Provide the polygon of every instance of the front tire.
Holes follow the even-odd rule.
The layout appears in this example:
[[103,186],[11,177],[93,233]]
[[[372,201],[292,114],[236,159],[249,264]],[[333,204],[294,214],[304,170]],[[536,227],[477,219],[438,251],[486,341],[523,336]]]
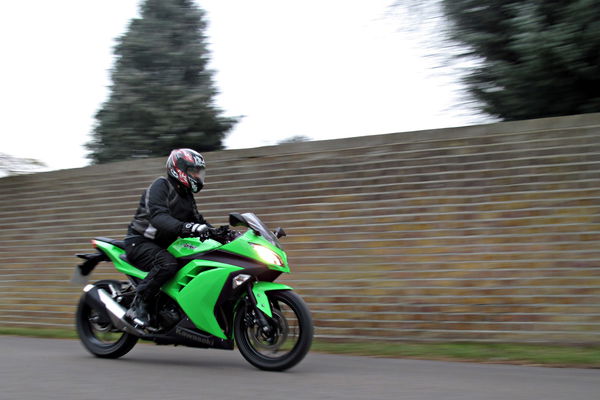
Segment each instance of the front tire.
[[290,291],[268,291],[267,295],[271,304],[273,316],[270,320],[271,332],[267,335],[263,334],[253,314],[258,311],[242,305],[236,314],[234,321],[234,335],[239,351],[246,360],[259,369],[273,371],[282,371],[293,367],[305,357],[312,343],[313,333],[312,319],[308,308],[300,296]]
[[[103,320],[98,312],[86,303],[85,293],[81,296],[75,316],[77,331],[80,339],[83,345],[89,352],[98,357],[103,358],[118,358],[128,353],[135,345],[139,338],[133,335],[119,331],[114,327],[110,321]],[[111,294],[110,285],[115,289],[120,290],[121,286],[121,282],[112,280],[103,280],[93,284]]]

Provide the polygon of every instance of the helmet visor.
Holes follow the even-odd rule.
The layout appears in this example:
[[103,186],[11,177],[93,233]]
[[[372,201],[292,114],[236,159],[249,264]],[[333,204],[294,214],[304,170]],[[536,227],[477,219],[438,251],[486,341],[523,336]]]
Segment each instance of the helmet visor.
[[206,171],[204,167],[189,167],[187,170],[187,174],[192,178],[199,181],[203,184],[205,179]]

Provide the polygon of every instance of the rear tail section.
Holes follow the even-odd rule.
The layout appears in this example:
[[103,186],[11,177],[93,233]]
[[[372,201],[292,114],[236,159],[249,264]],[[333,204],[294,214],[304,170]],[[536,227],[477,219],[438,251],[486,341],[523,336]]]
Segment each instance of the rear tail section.
[[83,259],[84,261],[76,267],[73,275],[71,281],[74,284],[86,284],[88,280],[90,274],[97,265],[99,263],[103,261],[108,261],[109,259],[105,253],[98,251],[100,252],[94,253],[76,254],[76,256]]
[[147,272],[142,271],[130,264],[125,255],[125,245],[124,241],[101,237],[92,240],[93,246],[97,249],[97,253],[92,253],[76,254],[76,256],[85,260],[76,267],[70,282],[77,285],[84,285],[88,283],[89,276],[96,266],[103,261],[111,261],[116,269],[124,274],[135,278],[142,279],[147,275]]

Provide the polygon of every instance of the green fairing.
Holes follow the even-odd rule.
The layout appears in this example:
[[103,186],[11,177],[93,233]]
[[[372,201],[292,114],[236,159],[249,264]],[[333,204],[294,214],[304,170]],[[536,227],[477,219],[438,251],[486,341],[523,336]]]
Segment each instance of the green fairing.
[[[214,316],[214,308],[225,283],[230,274],[243,268],[213,261],[199,259],[191,261],[178,271],[179,272],[160,289],[175,300],[197,328],[220,338],[228,339]],[[268,248],[277,254],[283,262],[283,266],[272,264],[266,264],[270,269],[290,273],[286,253],[249,229],[239,239],[223,245],[213,240],[202,241],[198,238],[178,238],[167,250],[176,257],[189,257],[199,253],[205,253],[215,249],[248,257],[265,264],[250,243],[257,244]],[[107,254],[117,270],[127,275],[143,279],[148,274],[119,258],[125,251],[111,244],[96,240],[96,246]],[[265,292],[272,290],[292,290],[289,286],[278,283],[261,281],[254,283],[253,292],[257,300],[258,308],[268,316],[272,317],[271,306]]]
[[[261,236],[257,235],[252,231],[248,229],[240,238],[222,246],[219,250],[230,252],[254,259],[262,263],[267,265],[269,269],[280,271],[288,274],[290,271],[286,253],[282,250],[273,245]],[[279,266],[274,264],[267,264],[261,258],[256,251],[250,244],[251,243],[258,244],[271,250],[279,256],[283,262],[283,266]]]
[[257,308],[259,309],[269,317],[272,317],[272,313],[270,303],[267,296],[265,292],[275,290],[293,290],[290,286],[280,283],[272,282],[259,281],[254,284],[252,289],[255,297],[257,301]]
[[216,319],[213,310],[229,274],[243,268],[217,262],[202,260],[194,260],[189,263],[178,272],[175,277],[162,286],[162,290],[175,300],[197,328],[223,339],[228,339]]
[[176,257],[188,257],[198,253],[204,253],[218,248],[219,250],[236,254],[257,260],[261,263],[265,263],[249,243],[253,243],[261,245],[268,248],[277,254],[283,262],[283,266],[279,266],[274,264],[267,264],[269,268],[286,273],[290,272],[286,253],[281,249],[274,246],[261,236],[256,235],[253,231],[249,230],[237,239],[222,246],[219,242],[210,239],[203,242],[198,238],[180,238],[171,244],[167,250]]

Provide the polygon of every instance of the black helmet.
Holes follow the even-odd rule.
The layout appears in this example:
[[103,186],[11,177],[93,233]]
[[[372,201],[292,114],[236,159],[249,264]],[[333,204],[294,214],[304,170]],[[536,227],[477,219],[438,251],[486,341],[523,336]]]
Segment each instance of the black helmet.
[[167,160],[166,165],[168,175],[169,175],[178,181],[185,187],[189,189],[192,193],[196,193],[200,191],[204,185],[205,173],[205,162],[203,156],[199,153],[191,149],[174,149],[170,154]]

